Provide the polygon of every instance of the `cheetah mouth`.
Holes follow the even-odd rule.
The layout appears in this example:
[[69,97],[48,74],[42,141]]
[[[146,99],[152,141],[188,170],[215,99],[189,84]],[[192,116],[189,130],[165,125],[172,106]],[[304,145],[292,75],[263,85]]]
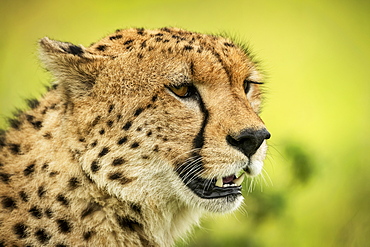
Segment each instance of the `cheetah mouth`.
[[214,199],[224,197],[228,197],[233,196],[235,197],[242,194],[241,191],[242,187],[241,185],[245,177],[245,173],[244,173],[237,178],[235,174],[229,176],[217,178],[209,179],[205,179],[198,176],[192,176],[191,178],[187,178],[180,175],[185,185],[193,192],[198,196],[204,199]]

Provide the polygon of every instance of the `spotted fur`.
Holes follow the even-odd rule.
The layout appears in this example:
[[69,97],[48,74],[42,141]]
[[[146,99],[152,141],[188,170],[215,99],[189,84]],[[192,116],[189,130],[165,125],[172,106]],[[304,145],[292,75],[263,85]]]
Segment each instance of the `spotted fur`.
[[[247,50],[227,38],[191,32],[175,28],[164,28],[157,30],[138,29],[119,30],[87,48],[82,46],[43,38],[40,42],[41,59],[55,78],[54,84],[41,100],[28,100],[29,109],[10,120],[10,128],[0,136],[0,246],[171,246],[177,238],[182,237],[199,219],[203,212],[228,212],[234,210],[241,204],[242,198],[239,187],[231,190],[216,188],[215,182],[218,177],[225,180],[242,170],[253,176],[260,172],[266,149],[266,140],[270,137],[258,115],[261,97],[259,85],[263,80]],[[185,87],[191,96],[181,97],[171,90],[175,87]],[[206,191],[210,192],[211,196],[201,194]]]

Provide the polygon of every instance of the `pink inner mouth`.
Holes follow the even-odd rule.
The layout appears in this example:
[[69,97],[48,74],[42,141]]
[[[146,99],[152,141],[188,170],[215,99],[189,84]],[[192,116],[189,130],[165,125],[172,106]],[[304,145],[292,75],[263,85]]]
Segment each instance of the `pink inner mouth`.
[[223,177],[223,183],[226,184],[230,183],[236,178],[235,175],[229,175],[231,176]]

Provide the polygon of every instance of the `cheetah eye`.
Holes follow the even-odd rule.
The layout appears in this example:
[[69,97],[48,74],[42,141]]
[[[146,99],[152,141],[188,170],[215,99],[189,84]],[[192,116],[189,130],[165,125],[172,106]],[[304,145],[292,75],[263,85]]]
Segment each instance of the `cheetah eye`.
[[193,96],[196,95],[196,90],[194,86],[185,84],[186,85],[172,86],[167,86],[168,89],[177,96],[181,98],[188,98]]
[[251,86],[251,84],[264,84],[261,82],[257,82],[249,80],[246,79],[244,82],[244,90],[247,95],[250,90]]

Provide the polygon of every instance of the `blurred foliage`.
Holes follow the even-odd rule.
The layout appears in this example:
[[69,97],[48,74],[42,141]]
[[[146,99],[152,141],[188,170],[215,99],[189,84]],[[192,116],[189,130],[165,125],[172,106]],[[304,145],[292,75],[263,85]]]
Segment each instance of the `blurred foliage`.
[[154,0],[123,1],[109,0],[54,1],[40,0],[1,0],[0,5],[0,128],[7,127],[6,120],[16,108],[25,109],[25,98],[40,97],[51,79],[37,60],[37,40],[45,36],[86,46],[118,28],[133,27],[156,28],[166,26],[177,26],[200,32],[216,33],[225,32],[250,45],[266,74],[266,101],[262,116],[272,134],[269,152],[262,176],[248,181],[244,187],[245,205],[238,211],[226,216],[211,215],[204,218],[202,225],[194,229],[194,234],[184,241],[179,241],[178,246],[244,246],[259,247],[282,246],[302,247],[321,246],[369,246],[370,220],[370,158],[368,151],[370,144],[370,86],[368,72],[370,65],[370,2],[359,0],[314,0],[310,1],[274,0],[259,1],[245,0]]

